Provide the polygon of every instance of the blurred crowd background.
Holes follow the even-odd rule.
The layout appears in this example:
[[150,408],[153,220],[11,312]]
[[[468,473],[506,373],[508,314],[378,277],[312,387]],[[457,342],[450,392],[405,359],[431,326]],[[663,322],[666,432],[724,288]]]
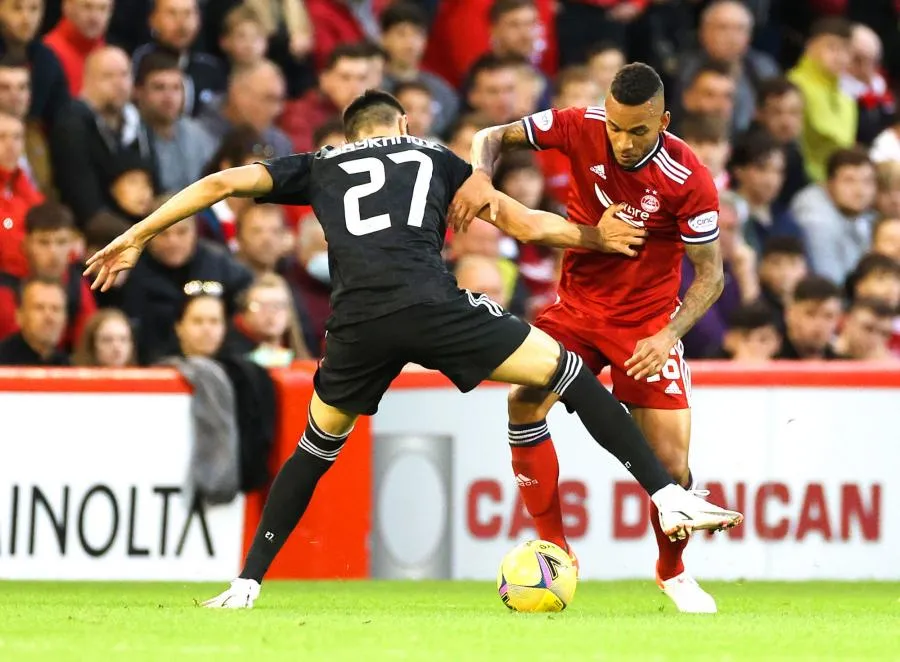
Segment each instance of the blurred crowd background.
[[[690,144],[713,174],[721,193],[721,236],[727,281],[723,296],[684,341],[687,357],[756,362],[778,358],[896,361],[900,348],[900,124],[892,85],[900,79],[898,0],[395,0],[0,0],[0,365],[151,365],[166,359],[241,357],[266,368],[320,356],[329,308],[330,283],[325,234],[310,208],[258,206],[245,199],[227,199],[155,238],[136,267],[108,293],[94,293],[82,278],[83,260],[177,191],[211,171],[344,142],[339,112],[367,87],[395,92],[409,113],[411,133],[440,141],[467,161],[474,132],[550,107],[601,105],[614,72],[630,60],[654,65],[664,78],[673,131]],[[550,249],[521,245],[479,220],[466,233],[448,237],[445,259],[463,287],[484,292],[529,320],[554,300],[560,255]],[[553,152],[521,152],[504,157],[494,185],[526,205],[564,213],[570,178],[566,156]],[[681,290],[691,282],[687,264]]]

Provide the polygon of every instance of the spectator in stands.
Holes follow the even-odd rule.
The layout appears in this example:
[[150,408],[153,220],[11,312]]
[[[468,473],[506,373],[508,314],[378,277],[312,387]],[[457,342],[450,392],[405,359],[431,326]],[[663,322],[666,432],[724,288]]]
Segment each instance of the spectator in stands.
[[32,72],[31,89],[31,102],[29,117],[41,120],[46,128],[52,127],[57,115],[65,106],[69,100],[68,84],[62,66],[53,51],[36,38],[43,14],[44,6],[43,0],[33,0],[26,2],[15,0],[0,0],[0,54],[8,54],[28,61]]
[[592,78],[598,89],[598,98],[585,105],[601,104],[605,98],[616,72],[627,62],[624,52],[617,46],[610,42],[604,42],[589,50],[587,56],[587,66]]
[[784,331],[784,320],[785,308],[792,296],[797,284],[809,274],[808,265],[803,244],[797,237],[773,236],[768,239],[763,246],[758,269],[761,291],[761,298],[777,317],[777,329]]
[[202,283],[215,282],[222,286],[224,300],[230,311],[236,310],[235,299],[251,282],[252,276],[248,270],[219,248],[198,240],[195,219],[188,219],[171,227],[153,239],[122,287],[122,309],[135,324],[138,354],[142,364],[147,364],[162,356],[170,355],[175,349],[174,323],[179,319],[179,312],[183,297],[184,283],[194,281]]
[[557,31],[560,36],[560,60],[562,65],[571,65],[583,62],[591,46],[600,41],[613,43],[622,49],[627,45],[628,28],[645,10],[647,3],[642,1],[622,0],[562,0],[557,15]]
[[370,65],[366,50],[359,45],[347,44],[338,47],[331,53],[323,71],[320,73],[318,87],[308,92],[300,99],[288,101],[285,105],[281,121],[281,127],[290,138],[296,152],[304,152],[313,150],[313,134],[316,128],[329,119],[339,115],[352,100],[364,92]]
[[393,3],[381,16],[382,44],[388,55],[388,59],[384,80],[384,89],[393,93],[400,83],[416,82],[424,85],[428,88],[432,100],[434,120],[433,131],[438,134],[444,134],[457,113],[459,101],[455,91],[440,77],[420,69],[428,36],[428,18],[420,7],[408,1]]
[[284,214],[282,208],[276,205],[250,205],[242,210],[237,219],[237,250],[235,254],[236,259],[251,271],[255,277],[274,272],[281,255],[284,244]]
[[261,20],[267,42],[267,56],[278,65],[283,72],[287,83],[287,94],[289,98],[296,98],[315,85],[314,66],[310,55],[315,44],[312,24],[303,0],[245,0],[243,5],[254,11]]
[[[720,230],[719,239],[724,267],[725,281],[724,290],[716,302],[683,339],[685,355],[691,357],[704,357],[722,344],[728,316],[740,306],[756,301],[760,295],[760,285],[756,269],[756,254],[742,238],[737,197],[730,193],[720,195],[719,226]],[[683,296],[693,281],[695,272],[692,263],[685,257],[682,266],[680,295]]]
[[200,29],[200,14],[197,0],[154,0],[150,23],[154,41],[135,49],[133,60],[135,71],[139,68],[144,57],[152,52],[167,51],[177,55],[185,76],[185,101],[184,114],[197,116],[206,105],[211,103],[227,88],[224,66],[216,57],[194,48]]
[[[275,156],[274,148],[265,142],[260,134],[250,126],[239,126],[231,131],[225,136],[218,149],[203,171],[203,176],[233,167],[246,165]],[[198,218],[200,236],[220,244],[233,251],[237,249],[236,236],[236,219],[244,210],[254,203],[249,198],[231,197],[217,203],[210,208],[199,213]]]
[[730,179],[727,167],[731,152],[731,144],[729,140],[729,121],[725,116],[694,113],[689,113],[682,118],[678,135],[689,145],[709,171],[719,192],[724,192],[729,188]]
[[[602,96],[595,76],[587,66],[570,66],[560,71],[554,81],[554,93],[552,106],[557,108],[576,107],[585,107],[598,104]],[[567,203],[569,187],[571,179],[571,165],[567,156],[560,150],[540,150],[536,155],[546,181],[547,193],[563,206]]]
[[11,366],[61,366],[70,364],[68,357],[58,349],[65,329],[66,319],[66,299],[65,290],[59,282],[53,280],[31,279],[22,286],[20,303],[16,313],[16,321],[21,330],[11,335],[0,343],[0,365]]
[[395,95],[405,110],[408,118],[408,131],[410,135],[432,140],[437,140],[434,134],[434,105],[430,90],[425,84],[418,82],[406,82],[396,86],[394,90]]
[[85,62],[88,55],[93,51],[105,45],[105,36],[112,14],[114,0],[62,0],[62,17],[56,25],[44,38],[44,42],[56,55],[64,70],[71,96],[77,97],[81,92]]
[[331,282],[326,239],[320,223],[313,214],[309,214],[299,222],[295,259],[289,261],[282,273],[298,296],[300,308],[308,313],[309,324],[304,321],[304,337],[311,354],[317,357],[321,355],[325,332],[325,324],[331,313],[330,299],[331,293]]
[[124,368],[134,366],[136,362],[134,342],[131,328],[128,319],[120,310],[110,308],[100,310],[93,315],[86,325],[73,358],[73,363],[78,366],[91,367]]
[[742,363],[757,363],[766,362],[773,359],[779,350],[781,343],[781,334],[776,325],[776,318],[772,311],[762,302],[753,302],[739,307],[732,311],[729,316],[722,346],[706,358],[727,359]]
[[110,188],[114,175],[120,171],[119,163],[125,153],[136,153],[151,167],[153,163],[153,155],[146,128],[141,121],[139,112],[129,101],[132,89],[131,71],[128,57],[121,49],[107,46],[92,52],[87,59],[81,98],[73,101],[54,127],[50,141],[55,181],[62,201],[71,208],[80,227],[101,209],[113,207]]
[[505,307],[509,304],[509,292],[505,286],[502,272],[498,260],[475,254],[470,254],[462,256],[455,266],[454,273],[459,287],[473,292],[485,294],[493,301]]
[[688,79],[681,96],[680,107],[675,107],[677,124],[680,128],[681,118],[688,113],[693,113],[709,115],[721,118],[729,122],[729,127],[735,108],[736,83],[731,69],[727,64],[713,61],[708,61],[699,66],[692,77]]
[[814,271],[836,282],[842,282],[867,250],[871,240],[871,226],[874,219],[873,207],[876,194],[875,170],[865,151],[859,148],[837,150],[829,158],[827,168],[827,181],[825,185],[812,184],[797,195],[792,203],[791,210],[804,232],[807,249]]
[[31,101],[31,74],[27,60],[17,58],[8,54],[0,58],[0,113],[6,113],[22,121],[24,128],[24,153],[19,160],[20,166],[27,175],[31,183],[45,195],[54,195],[52,172],[48,142],[41,121],[27,117]]
[[521,64],[520,60],[502,58],[492,55],[487,55],[475,62],[470,75],[471,85],[467,95],[467,103],[471,109],[482,114],[494,125],[502,124],[515,120],[516,96],[517,68]]
[[512,115],[519,118],[535,113],[539,110],[550,107],[550,102],[548,97],[549,87],[547,79],[534,67],[526,61],[521,61],[516,68],[516,83],[515,102]]
[[857,142],[869,145],[883,129],[889,125],[895,114],[896,104],[887,82],[880,71],[882,56],[882,43],[876,32],[863,24],[854,24],[851,33],[851,55],[849,68],[841,81],[841,88],[856,101],[858,114]]
[[29,270],[28,277],[58,281],[65,287],[67,304],[66,316],[67,324],[61,343],[61,350],[70,351],[78,341],[88,320],[94,313],[97,307],[88,283],[82,276],[82,266],[72,262],[75,226],[72,214],[66,207],[57,203],[47,202],[31,207],[26,216],[27,235],[25,241],[25,250],[28,260]]
[[359,45],[364,52],[369,65],[365,85],[365,89],[381,89],[383,86],[384,74],[389,56],[385,50],[378,44],[374,42],[365,42]]
[[254,362],[265,367],[282,367],[290,365],[294,360],[309,359],[310,355],[304,341],[301,327],[294,313],[292,294],[285,279],[275,273],[267,273],[259,276],[241,298],[239,311],[226,339],[226,347],[229,352],[245,355]]
[[847,72],[850,62],[850,46],[851,24],[841,17],[827,17],[819,20],[812,26],[801,61],[788,73],[788,78],[800,88],[805,99],[804,116],[804,126],[801,136],[801,146],[808,176],[815,182],[825,182],[828,159],[836,150],[852,146],[856,139],[858,116],[856,105],[853,99],[840,89],[840,77]]
[[225,15],[222,24],[222,30],[219,37],[219,45],[226,58],[226,62],[230,72],[238,68],[251,66],[257,64],[266,58],[267,47],[266,30],[261,17],[256,10],[245,4],[240,4],[230,9]]
[[200,178],[203,169],[217,149],[216,141],[202,126],[199,122],[182,114],[184,103],[184,75],[174,54],[158,50],[144,57],[138,69],[135,88],[135,100],[144,124],[148,130],[158,170],[162,191],[176,191],[184,188]]
[[[130,227],[131,223],[111,212],[105,210],[98,213],[88,221],[84,228],[83,234],[84,240],[84,256],[90,256],[107,245]],[[114,287],[106,292],[93,291],[94,299],[100,308],[121,307],[121,290],[119,289],[127,277],[127,273],[122,273],[118,278]]]
[[857,266],[847,279],[846,284],[847,295],[851,301],[859,299],[872,299],[881,301],[900,314],[900,263],[888,256],[872,253],[862,258]]
[[775,202],[784,180],[785,164],[784,148],[766,132],[752,131],[739,138],[732,151],[730,167],[734,176],[736,192],[748,209],[748,218],[743,227],[744,239],[758,253],[770,236],[789,236],[802,238],[802,231],[789,210],[778,206]]
[[343,122],[341,118],[337,117],[322,124],[314,133],[314,143],[316,149],[320,149],[326,146],[338,147],[342,145],[346,142],[346,137],[344,133]]
[[756,87],[760,81],[777,76],[780,72],[778,66],[772,57],[750,47],[754,21],[753,16],[745,4],[736,0],[716,0],[706,6],[701,14],[698,37],[700,47],[698,51],[685,56],[679,60],[680,79],[685,87],[690,87],[696,72],[700,70],[705,62],[716,61],[727,65],[735,82],[733,113],[731,117],[734,130],[738,132],[745,130],[751,123],[755,109]]
[[0,216],[3,220],[0,224],[0,271],[19,278],[25,277],[28,272],[28,264],[22,244],[26,234],[25,218],[28,210],[43,200],[43,196],[37,191],[21,167],[24,145],[24,130],[22,122],[13,116],[0,112],[0,185],[5,193],[0,198]]
[[266,143],[273,147],[275,156],[287,156],[294,151],[290,138],[274,124],[285,106],[285,83],[283,75],[276,65],[270,61],[264,60],[258,64],[233,71],[229,79],[227,95],[223,99],[210,103],[199,118],[204,129],[217,140],[222,140],[229,131],[240,125],[248,125],[261,134]]
[[475,113],[460,115],[451,127],[447,134],[446,146],[460,158],[468,162],[471,158],[471,147],[474,136],[478,131],[491,126],[490,122],[485,116]]
[[131,224],[137,223],[145,217],[152,211],[154,198],[153,173],[147,162],[136,153],[126,152],[117,162],[111,173],[110,195],[112,200],[111,211]]
[[818,276],[808,276],[797,284],[793,295],[787,306],[785,315],[786,331],[777,358],[794,360],[825,359],[839,358],[832,346],[832,341],[836,332],[841,312],[840,290],[832,281]]
[[889,342],[893,334],[892,326],[895,310],[880,300],[860,298],[852,302],[844,318],[841,331],[834,343],[835,352],[841,358],[866,361],[894,361],[897,359],[890,353]]
[[218,354],[224,342],[226,331],[226,308],[224,300],[224,285],[215,281],[203,281],[191,280],[184,285],[184,297],[174,328],[178,341],[179,352],[181,356],[188,358],[198,357],[212,359]]
[[766,131],[784,147],[786,161],[784,182],[776,202],[783,206],[787,206],[796,194],[809,184],[804,161],[799,141],[803,128],[804,100],[799,88],[792,82],[784,78],[775,78],[761,83],[758,89],[756,119],[758,127]]
[[884,218],[878,220],[873,229],[872,247],[872,252],[889,257],[900,263],[900,217]]
[[876,164],[876,185],[877,189],[875,207],[879,218],[894,217],[900,217],[900,161],[883,161]]
[[379,39],[379,17],[392,0],[303,0],[315,31],[313,53],[315,67],[320,70],[326,67],[334,50],[346,45],[359,43],[367,40],[375,42]]

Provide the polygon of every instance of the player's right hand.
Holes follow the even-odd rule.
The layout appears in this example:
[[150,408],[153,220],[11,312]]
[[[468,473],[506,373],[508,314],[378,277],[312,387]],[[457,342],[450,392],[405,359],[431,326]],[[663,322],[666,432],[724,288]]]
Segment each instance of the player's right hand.
[[116,283],[118,275],[134,267],[143,250],[145,243],[132,228],[115,239],[108,245],[91,256],[86,262],[85,276],[96,276],[90,289],[105,292]]
[[493,186],[491,179],[486,173],[480,170],[477,170],[464,182],[455,195],[448,210],[448,224],[455,232],[464,232],[473,220],[485,206],[489,206],[491,223],[496,220],[500,204],[500,194]]
[[637,256],[637,248],[644,244],[647,234],[647,230],[630,224],[616,216],[617,213],[624,210],[626,205],[621,202],[608,207],[603,214],[598,225],[601,241],[601,252],[618,253],[631,257]]

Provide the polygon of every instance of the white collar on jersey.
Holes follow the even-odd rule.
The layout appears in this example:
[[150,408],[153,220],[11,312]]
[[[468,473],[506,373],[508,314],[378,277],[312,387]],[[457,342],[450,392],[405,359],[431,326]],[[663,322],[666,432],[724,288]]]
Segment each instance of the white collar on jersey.
[[660,150],[662,146],[662,135],[658,134],[657,143],[650,152],[637,163],[629,167],[623,169],[630,172],[638,170],[648,163],[653,159]]

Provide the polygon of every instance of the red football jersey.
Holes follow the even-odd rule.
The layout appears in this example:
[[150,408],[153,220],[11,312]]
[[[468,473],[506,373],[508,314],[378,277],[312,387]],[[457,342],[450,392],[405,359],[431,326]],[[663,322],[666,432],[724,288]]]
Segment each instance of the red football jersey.
[[709,172],[682,140],[667,132],[661,136],[655,148],[638,165],[625,169],[615,159],[606,133],[605,112],[602,107],[549,109],[523,119],[529,141],[535,149],[557,148],[569,156],[572,168],[572,181],[568,202],[569,220],[581,224],[596,225],[607,207],[620,202],[628,204],[620,216],[632,224],[648,228],[648,237],[637,258],[582,250],[568,250],[564,257],[559,292],[560,299],[583,312],[616,324],[637,325],[673,310],[678,294],[684,245],[711,242],[718,237],[718,193]]

